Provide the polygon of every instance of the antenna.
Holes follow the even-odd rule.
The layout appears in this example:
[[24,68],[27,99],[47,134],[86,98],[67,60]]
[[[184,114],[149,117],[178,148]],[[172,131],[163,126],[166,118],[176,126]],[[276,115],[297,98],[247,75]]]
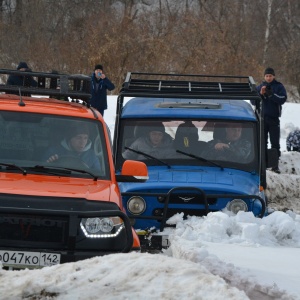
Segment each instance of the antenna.
[[21,92],[21,88],[19,88],[19,92],[20,100],[18,104],[20,106],[25,106],[25,103],[23,101]]

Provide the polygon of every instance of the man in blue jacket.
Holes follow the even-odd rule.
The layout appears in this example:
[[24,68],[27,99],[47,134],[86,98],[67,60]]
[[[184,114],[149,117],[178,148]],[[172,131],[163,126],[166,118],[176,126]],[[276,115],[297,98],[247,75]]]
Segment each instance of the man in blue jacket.
[[91,106],[95,108],[100,112],[102,116],[104,116],[104,112],[107,108],[107,90],[111,91],[115,88],[114,84],[107,78],[103,72],[103,66],[101,65],[96,65],[94,69],[94,73],[92,74],[91,91],[91,97],[90,102]]
[[[287,98],[286,90],[282,83],[278,82],[275,78],[275,72],[273,68],[267,67],[264,73],[264,81],[257,87],[257,91],[258,91],[262,99],[262,104],[264,120],[264,129],[266,145],[266,149],[268,146],[268,138],[270,138],[271,147],[276,149],[278,153],[278,160],[281,155],[280,148],[280,119],[282,109],[282,105],[286,102]],[[278,166],[278,162],[277,160],[277,165],[272,168],[272,172],[280,173]]]

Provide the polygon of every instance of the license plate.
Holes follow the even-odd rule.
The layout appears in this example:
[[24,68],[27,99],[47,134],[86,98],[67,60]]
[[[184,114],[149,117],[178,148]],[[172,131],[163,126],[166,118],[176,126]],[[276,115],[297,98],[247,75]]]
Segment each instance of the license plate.
[[61,254],[58,254],[42,252],[30,252],[16,251],[12,251],[0,250],[0,260],[4,266],[10,266],[39,267],[50,266],[55,265],[60,263]]

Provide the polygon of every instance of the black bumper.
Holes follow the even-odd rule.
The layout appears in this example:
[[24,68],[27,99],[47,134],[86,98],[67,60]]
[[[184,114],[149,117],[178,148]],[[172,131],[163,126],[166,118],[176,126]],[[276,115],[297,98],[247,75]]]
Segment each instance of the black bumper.
[[[119,210],[118,206],[114,203],[108,203],[104,201],[88,201],[84,199],[77,199],[42,197],[34,197],[18,195],[6,195],[0,194],[0,249],[4,250],[38,252],[61,253],[61,262],[70,262],[102,255],[116,253],[125,253],[132,250],[133,240],[132,227],[126,214]],[[85,235],[81,228],[81,221],[83,218],[106,217],[114,217],[118,217],[123,220],[122,228],[119,233],[114,236],[102,238],[90,238]]]

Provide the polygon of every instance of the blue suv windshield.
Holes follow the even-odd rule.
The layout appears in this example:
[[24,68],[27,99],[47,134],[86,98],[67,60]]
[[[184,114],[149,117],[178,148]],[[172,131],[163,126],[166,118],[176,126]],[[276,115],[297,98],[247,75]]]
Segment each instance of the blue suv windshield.
[[254,154],[256,145],[255,124],[247,121],[205,120],[181,120],[177,119],[171,120],[142,120],[136,119],[134,120],[122,120],[122,132],[120,136],[122,137],[122,148],[118,157],[120,161],[130,159],[143,161],[148,165],[162,165],[163,161],[170,165],[200,165],[207,164],[206,160],[217,163],[222,166],[231,166],[235,168],[248,169],[252,169],[256,159]]

